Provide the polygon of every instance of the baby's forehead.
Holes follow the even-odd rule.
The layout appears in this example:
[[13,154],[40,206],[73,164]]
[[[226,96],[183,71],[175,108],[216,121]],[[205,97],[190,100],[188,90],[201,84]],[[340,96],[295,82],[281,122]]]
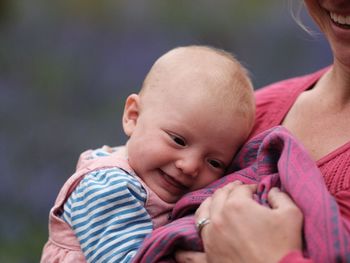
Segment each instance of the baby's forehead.
[[[241,71],[239,65],[231,61],[227,58],[212,51],[194,50],[181,49],[169,52],[159,59],[154,65],[146,77],[144,84],[145,87],[159,88],[163,87],[167,83],[179,81],[192,81],[200,83],[202,81],[207,84],[220,85],[224,82],[228,83],[234,80],[233,76]],[[241,73],[244,74],[243,70]]]
[[206,47],[181,47],[170,51],[158,59],[151,69],[144,82],[142,93],[154,100],[156,96],[160,99],[162,95],[174,96],[177,98],[183,96],[194,96],[198,99],[202,100],[204,104],[212,103],[221,104],[226,104],[228,108],[232,108],[239,100],[239,98],[244,98],[243,103],[249,100],[248,97],[252,95],[252,88],[246,71],[233,56],[228,55],[224,51],[220,52]]

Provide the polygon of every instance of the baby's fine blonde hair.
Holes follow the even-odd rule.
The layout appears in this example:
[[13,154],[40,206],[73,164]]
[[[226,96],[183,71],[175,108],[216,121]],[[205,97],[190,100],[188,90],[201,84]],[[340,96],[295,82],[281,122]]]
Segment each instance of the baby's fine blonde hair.
[[189,69],[188,72],[181,72],[181,74],[187,74],[186,77],[199,77],[198,82],[203,81],[203,85],[197,85],[202,88],[196,92],[215,101],[216,107],[221,107],[225,110],[229,110],[234,114],[239,114],[247,118],[251,127],[253,123],[255,112],[255,104],[253,92],[253,86],[248,72],[232,54],[224,50],[208,46],[191,45],[174,48],[166,53],[158,59],[157,59],[144,80],[141,90],[139,94],[142,96],[149,91],[165,92],[167,87],[163,84],[159,85],[163,76],[176,78],[180,71],[184,68]]

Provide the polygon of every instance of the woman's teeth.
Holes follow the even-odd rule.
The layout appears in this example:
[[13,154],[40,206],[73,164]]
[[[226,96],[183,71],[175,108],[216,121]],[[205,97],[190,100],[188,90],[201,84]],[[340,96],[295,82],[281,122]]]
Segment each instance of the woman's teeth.
[[333,13],[330,13],[330,18],[331,16],[332,21],[341,25],[350,26],[350,15],[346,16],[341,15]]

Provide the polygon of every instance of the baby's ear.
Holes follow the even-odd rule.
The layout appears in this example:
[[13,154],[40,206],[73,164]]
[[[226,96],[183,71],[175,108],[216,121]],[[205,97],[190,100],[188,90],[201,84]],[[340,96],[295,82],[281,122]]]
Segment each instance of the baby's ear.
[[122,123],[123,123],[123,127],[124,131],[127,136],[131,136],[136,126],[137,121],[139,114],[140,101],[140,97],[136,94],[130,94],[126,100],[124,108]]

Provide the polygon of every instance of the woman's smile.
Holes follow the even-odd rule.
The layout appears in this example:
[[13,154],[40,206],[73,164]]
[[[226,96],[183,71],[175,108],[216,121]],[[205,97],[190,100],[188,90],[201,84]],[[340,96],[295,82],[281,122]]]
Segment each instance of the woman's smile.
[[342,15],[331,12],[330,13],[329,12],[330,16],[332,22],[339,27],[343,28],[344,29],[350,29],[350,15]]

